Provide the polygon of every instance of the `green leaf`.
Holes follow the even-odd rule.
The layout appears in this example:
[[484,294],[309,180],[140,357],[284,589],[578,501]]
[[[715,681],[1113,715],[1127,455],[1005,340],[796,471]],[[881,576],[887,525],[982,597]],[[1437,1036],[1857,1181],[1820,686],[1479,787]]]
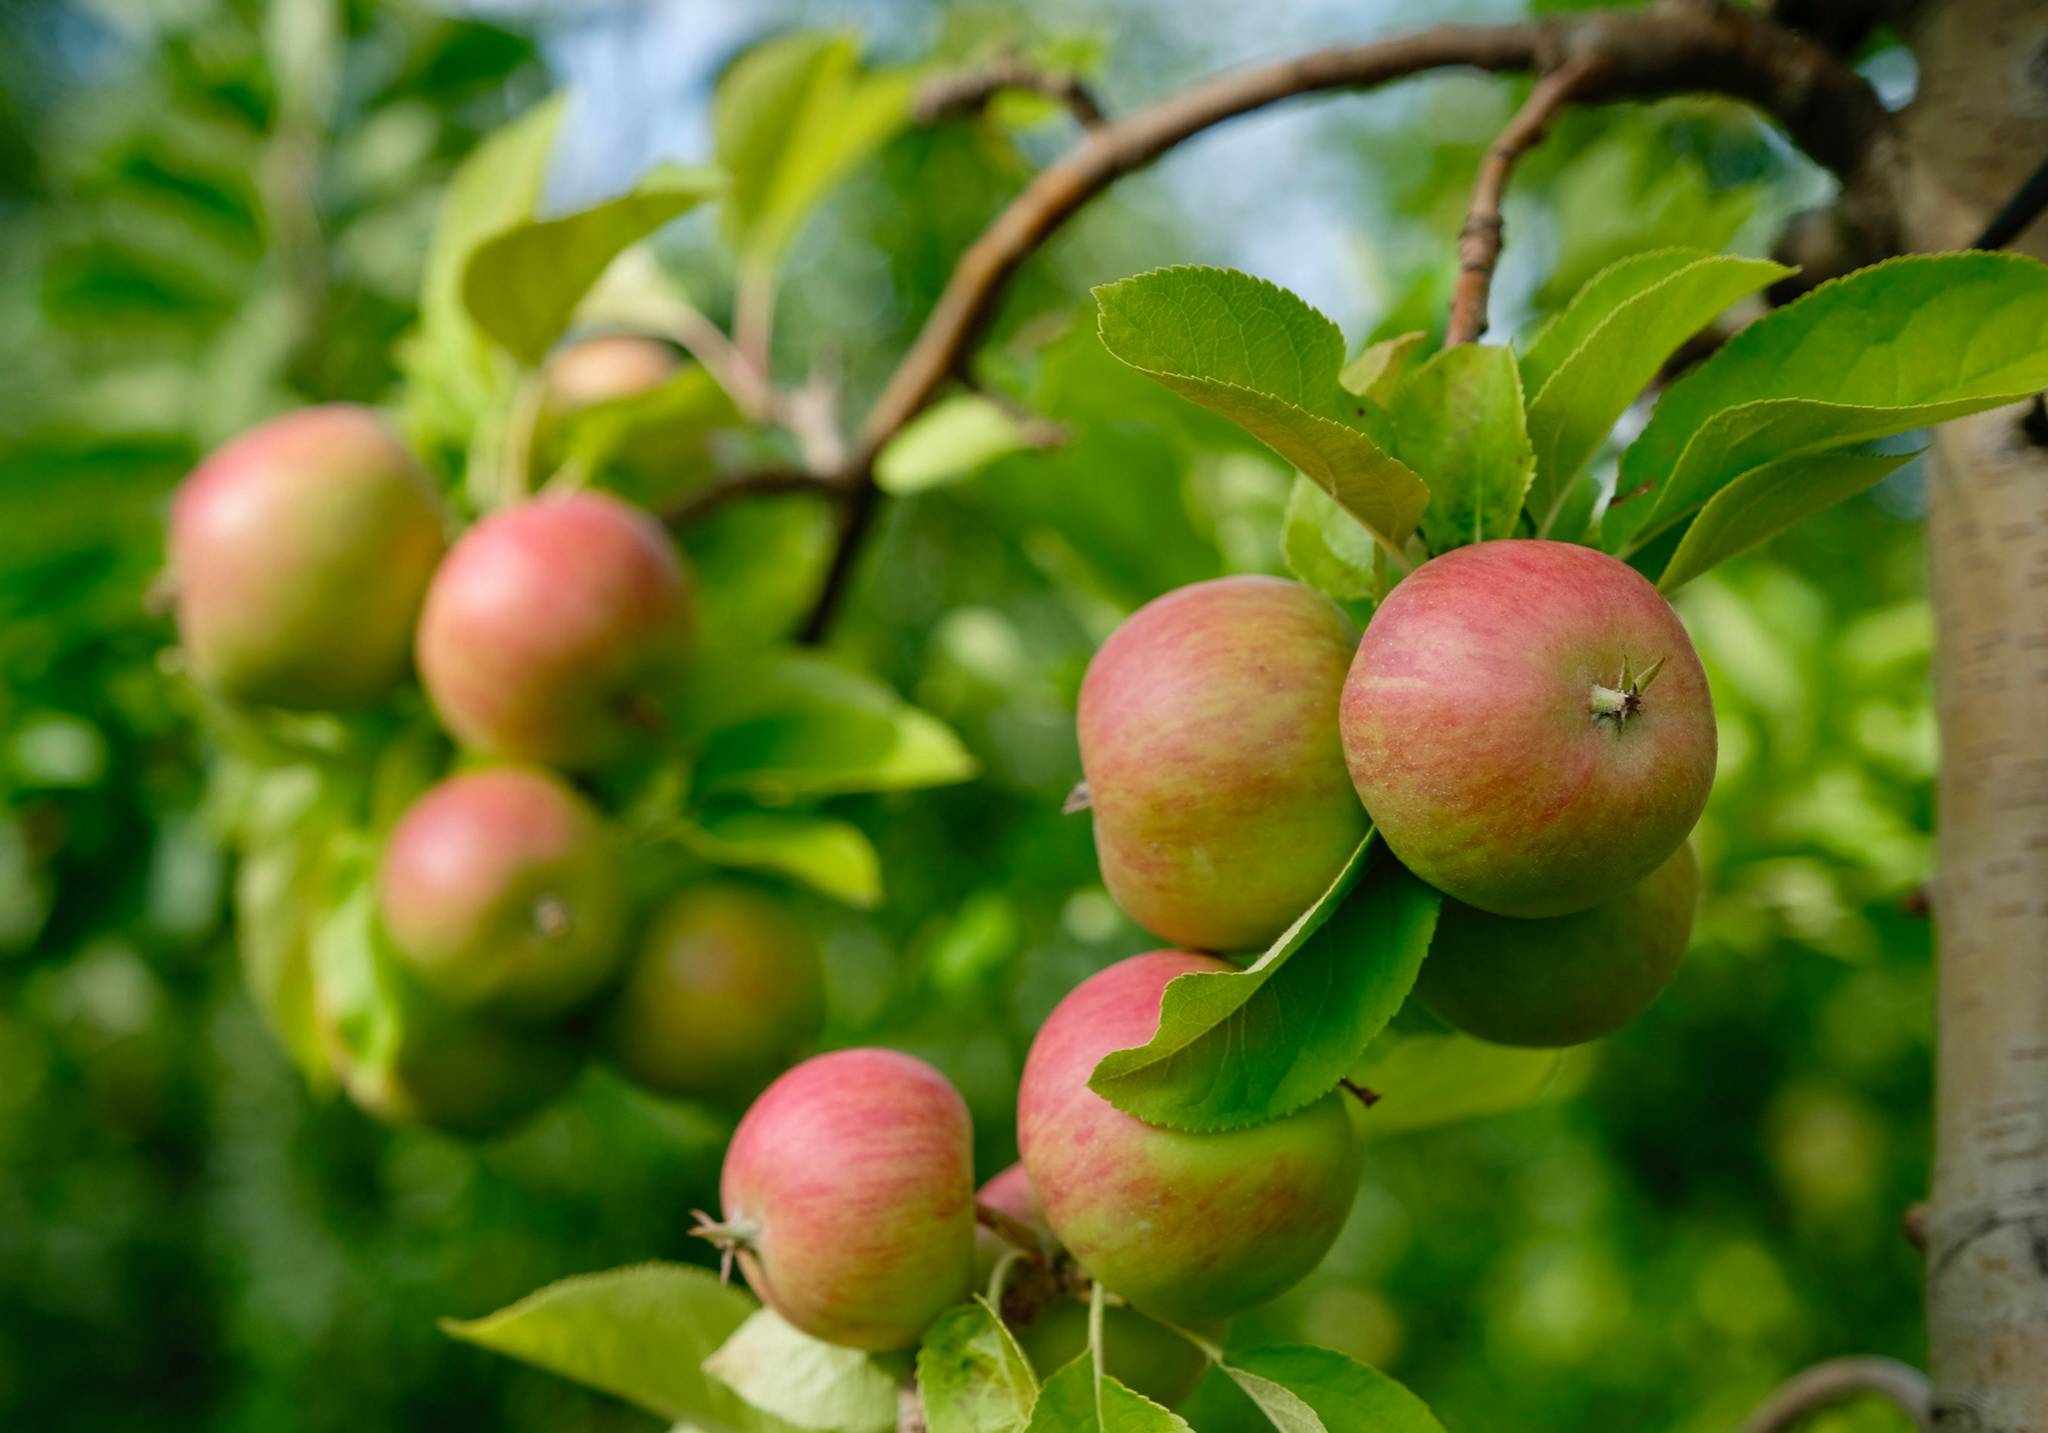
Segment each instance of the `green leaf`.
[[1442,1426],[1421,1400],[1395,1380],[1334,1350],[1305,1346],[1281,1346],[1230,1354],[1224,1369],[1284,1433],[1443,1433]]
[[480,241],[469,255],[462,273],[462,295],[467,311],[482,330],[528,365],[536,364],[566,329],[577,304],[618,254],[720,191],[723,177],[714,169],[668,164],[649,172],[630,192],[565,216],[517,223]]
[[825,1433],[878,1433],[895,1427],[897,1416],[897,1378],[867,1353],[822,1342],[793,1327],[769,1309],[758,1309],[703,1363],[703,1370],[741,1396],[749,1405],[797,1427]]
[[414,388],[407,393],[409,408],[424,419],[433,436],[460,444],[469,440],[469,429],[480,416],[502,400],[510,380],[502,358],[472,320],[463,298],[464,276],[473,253],[492,236],[531,218],[540,202],[552,152],[565,109],[565,97],[557,95],[537,105],[484,140],[456,171],[428,246],[422,279],[419,331],[405,351],[405,366]]
[[1368,345],[1340,371],[1339,384],[1350,393],[1372,399],[1383,407],[1390,407],[1417,350],[1428,335],[1421,331],[1412,331]]
[[746,810],[707,814],[676,833],[681,844],[705,860],[724,866],[773,872],[794,878],[827,895],[863,910],[878,905],[882,892],[879,857],[864,832],[849,823],[811,814]]
[[962,394],[938,402],[907,424],[878,454],[875,467],[876,484],[885,492],[900,496],[928,490],[969,476],[1001,457],[1033,446],[1020,421],[1002,406],[979,394]]
[[2048,387],[2048,267],[2017,254],[1964,253],[1900,257],[1833,281],[1748,326],[1664,394],[1643,433],[1622,457],[1618,492],[1648,492],[1609,512],[1605,529],[1610,546],[1629,552],[1679,521],[1740,476],[1767,463],[1876,439],[2017,401]]
[[428,248],[422,282],[421,309],[425,324],[468,323],[462,299],[463,279],[473,254],[487,239],[532,217],[541,198],[553,148],[565,111],[566,97],[558,94],[538,104],[485,139],[454,173]]
[[[1527,502],[1540,535],[1547,535],[1578,471],[1592,458],[1615,424],[1681,344],[1737,300],[1792,272],[1780,264],[1731,256],[1709,256],[1664,273],[1648,260],[1608,269],[1588,283],[1584,309],[1576,299],[1559,321],[1561,346],[1589,319],[1592,324],[1548,373],[1529,406],[1528,428],[1536,454],[1536,471]],[[1625,297],[1620,295],[1629,282],[1643,285]],[[1552,361],[1547,351],[1538,367]],[[1538,347],[1551,343],[1547,332]]]
[[916,1358],[917,1380],[929,1433],[1021,1433],[1030,1423],[1039,1386],[1026,1357],[994,1309],[978,1296],[973,1303],[946,1312],[927,1330]]
[[1717,564],[1759,544],[1805,518],[1867,489],[1917,455],[1914,451],[1882,453],[1859,447],[1788,458],[1756,468],[1729,483],[1710,499],[1687,530],[1657,583],[1662,591],[1671,592]]
[[856,40],[844,34],[801,32],[772,39],[739,58],[720,80],[714,98],[715,151],[720,165],[732,178],[724,217],[736,249],[748,263],[769,264],[778,258],[816,203],[856,165],[906,123],[915,77],[910,71],[861,71]]
[[1109,1375],[1097,1380],[1090,1353],[1084,1352],[1050,1376],[1042,1388],[1028,1425],[1028,1433],[1193,1433],[1188,1423],[1175,1414],[1138,1394]]
[[1189,973],[1175,978],[1163,992],[1159,1028],[1146,1046],[1110,1052],[1098,1064],[1089,1085],[1119,1108],[1151,1124],[1198,1133],[1241,1128],[1276,1119],[1310,1103],[1335,1087],[1406,998],[1427,950],[1442,897],[1388,858],[1366,865],[1373,838],[1369,834],[1322,897],[1252,965],[1241,971]]
[[1283,1433],[1326,1433],[1323,1422],[1312,1407],[1284,1386],[1264,1377],[1226,1363],[1222,1366],[1224,1372],[1250,1399],[1271,1426]]
[[557,444],[565,461],[586,474],[601,471],[619,454],[651,442],[659,443],[666,454],[678,454],[714,430],[737,425],[739,415],[730,398],[703,367],[689,363],[661,385],[647,391],[585,405],[561,416]]
[[745,1433],[786,1427],[754,1410],[703,1372],[703,1362],[741,1327],[758,1307],[744,1292],[724,1285],[709,1271],[679,1264],[650,1263],[561,1280],[498,1312],[473,1321],[442,1319],[441,1328],[452,1336],[625,1399],[662,1418]]
[[1421,524],[1432,550],[1439,553],[1463,544],[1509,537],[1515,534],[1535,460],[1526,424],[1522,387],[1511,348],[1465,344],[1442,350],[1416,369],[1402,384],[1393,408],[1400,453],[1427,483],[1431,496]]
[[282,841],[246,852],[237,869],[234,883],[235,933],[244,978],[257,1009],[303,1075],[317,1081],[328,1079],[326,1060],[320,1048],[314,1012],[307,912],[317,903],[324,874],[325,844],[314,838]]
[[381,1068],[389,1064],[402,1044],[404,1033],[403,998],[391,958],[379,939],[373,857],[365,840],[337,836],[330,848],[329,888],[334,902],[314,917],[309,939],[310,966],[323,1008],[337,1041],[356,1065]]
[[259,1013],[305,1077],[317,1086],[331,1086],[334,1077],[320,1044],[314,1016],[311,944],[317,918],[329,909],[333,853],[347,844],[339,808],[347,797],[322,780],[321,768],[305,761],[279,765],[227,756],[218,763],[207,797],[209,816],[241,851],[233,886],[235,940],[244,978]]
[[1551,316],[1532,337],[1520,362],[1524,386],[1530,392],[1538,392],[1562,364],[1622,303],[1694,263],[1714,257],[1710,251],[1693,247],[1672,247],[1634,254],[1609,265],[1592,276],[1561,310]]
[[1366,600],[1378,591],[1375,569],[1378,552],[1369,533],[1334,499],[1307,477],[1295,476],[1282,526],[1282,554],[1289,570],[1303,582],[1339,600]]
[[815,654],[774,649],[703,659],[694,670],[684,721],[702,747],[694,773],[698,792],[707,794],[745,793],[771,802],[842,793],[911,789],[963,781],[975,774],[975,762],[950,729],[872,679]]
[[[1702,111],[1728,110],[1727,101],[1677,102],[1603,114],[1593,138],[1581,130],[1572,137],[1576,151],[1549,187],[1548,208],[1558,219],[1557,250],[1551,271],[1535,297],[1543,308],[1559,305],[1601,268],[1635,254],[1681,244],[1707,252],[1721,252],[1755,211],[1767,186],[1753,182],[1731,187],[1683,136],[1702,121]],[[1706,119],[1716,129],[1726,121]]]
[[1131,1389],[1112,1376],[1104,1375],[1097,1387],[1103,1433],[1193,1433],[1186,1421],[1168,1409]]
[[1574,1066],[1567,1051],[1499,1046],[1445,1029],[1417,1031],[1388,1030],[1375,1040],[1349,1077],[1379,1097],[1361,1123],[1370,1138],[1467,1121],[1517,1108],[1569,1088],[1564,1074]]
[[1337,377],[1343,365],[1343,336],[1331,321],[1285,289],[1234,271],[1186,266],[1159,270],[1095,289],[1102,342],[1113,355],[1181,395],[1234,421],[1308,476],[1389,545],[1397,548],[1413,531],[1430,497],[1422,479],[1355,423],[1371,420],[1366,401],[1346,394]]

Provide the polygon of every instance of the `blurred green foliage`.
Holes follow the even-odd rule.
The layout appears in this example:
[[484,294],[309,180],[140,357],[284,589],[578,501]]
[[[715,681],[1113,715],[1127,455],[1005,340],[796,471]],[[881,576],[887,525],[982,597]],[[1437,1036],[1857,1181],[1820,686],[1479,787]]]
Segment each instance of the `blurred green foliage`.
[[[0,1425],[104,1430],[642,1429],[643,1416],[441,1338],[432,1318],[494,1309],[553,1277],[653,1256],[695,1258],[688,1210],[709,1200],[724,1129],[712,1114],[651,1101],[602,1073],[518,1136],[477,1147],[378,1126],[300,1081],[248,1002],[225,922],[228,865],[200,808],[207,757],[158,660],[169,631],[150,600],[166,493],[206,444],[294,401],[388,397],[438,193],[454,159],[549,86],[531,37],[417,3],[221,0],[125,5],[22,0],[0,11],[0,488]],[[1834,1352],[1920,1353],[1919,1272],[1898,1220],[1927,1182],[1930,930],[1910,909],[1929,868],[1934,740],[1915,468],[1690,588],[1680,603],[1710,669],[1722,721],[1721,777],[1698,839],[1710,893],[1687,969],[1646,1019],[1570,1062],[1555,1099],[1473,1124],[1374,1141],[1355,1218],[1324,1271],[1236,1332],[1323,1343],[1384,1367],[1427,1397],[1451,1428],[1725,1430],[1783,1373]],[[835,1041],[888,1041],[943,1065],[973,1104],[984,1171],[1009,1162],[1014,1079],[1035,1023],[1078,978],[1142,944],[1097,883],[1085,822],[1057,814],[1076,772],[1071,703],[1090,650],[1125,611],[1170,586],[1229,570],[1274,569],[1289,476],[1235,432],[1110,361],[1080,313],[1084,285],[1188,257],[1258,267],[1274,236],[1211,223],[1163,178],[1146,177],[1106,201],[1024,276],[981,370],[1067,432],[1053,452],[993,450],[977,472],[890,503],[837,644],[962,733],[985,773],[969,787],[830,802],[880,848],[886,901],[868,916],[811,904],[827,940]],[[1499,315],[1512,332],[1618,251],[1749,235],[1812,188],[1751,121],[1723,106],[1688,103],[1573,117],[1519,184]],[[970,234],[1023,181],[1061,119],[1020,132],[972,122],[906,133],[861,167],[793,243],[778,351],[791,370],[830,349],[856,400],[872,392]],[[1312,134],[1349,233],[1353,334],[1439,325],[1461,195],[1511,88],[1454,77],[1319,111]],[[776,630],[798,613],[821,556],[813,513],[782,500],[727,510],[689,539],[701,569],[748,576],[730,620]],[[1110,93],[1150,94],[1216,61],[1155,7],[1140,4],[1102,53]],[[1024,6],[925,6],[924,47],[967,55],[1031,31]],[[729,303],[733,274],[696,220],[666,245],[667,264],[709,308]],[[1813,1426],[1876,1433],[1897,1421],[1859,1408]]]

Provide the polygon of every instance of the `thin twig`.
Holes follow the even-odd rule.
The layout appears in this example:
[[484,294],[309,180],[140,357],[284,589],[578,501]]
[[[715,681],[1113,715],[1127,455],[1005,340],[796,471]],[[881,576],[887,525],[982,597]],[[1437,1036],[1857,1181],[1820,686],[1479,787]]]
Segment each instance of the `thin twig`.
[[772,391],[772,338],[776,291],[776,273],[771,265],[749,260],[741,265],[734,301],[733,331],[734,342],[739,354],[763,385]]
[[[670,335],[698,361],[750,421],[776,424],[791,432],[808,467],[821,477],[840,473],[847,465],[845,439],[838,426],[837,382],[829,374],[815,374],[800,389],[778,390],[765,369],[765,359],[754,356],[747,345],[728,337],[709,317],[685,302],[671,303],[667,323]],[[765,326],[772,321],[772,289],[742,282],[738,329],[749,345],[765,344]]]
[[1024,91],[1040,94],[1063,105],[1084,129],[1098,129],[1108,122],[1103,110],[1085,84],[1073,73],[1040,68],[1017,56],[1004,56],[980,67],[938,77],[923,87],[913,107],[913,117],[922,124],[979,113],[1001,92]]
[[1737,1433],[1783,1433],[1797,1426],[1810,1414],[1864,1393],[1886,1399],[1907,1415],[1923,1433],[1934,1429],[1931,1386],[1926,1376],[1916,1369],[1892,1359],[1866,1356],[1837,1358],[1817,1364],[1792,1377],[1766,1398],[1741,1426]]
[[755,421],[766,421],[773,403],[765,381],[754,369],[737,345],[707,316],[693,306],[677,301],[671,303],[667,324],[673,338],[685,348],[731,398],[745,416]]
[[748,498],[789,494],[810,493],[829,498],[839,496],[843,490],[831,479],[804,469],[793,467],[761,470],[714,482],[694,490],[661,510],[658,517],[668,527],[680,530],[732,502]]
[[795,438],[804,461],[813,473],[836,474],[845,469],[848,454],[839,422],[839,384],[835,370],[814,372],[800,387],[777,393],[774,411],[779,421]]
[[1486,312],[1492,277],[1502,252],[1504,232],[1502,205],[1512,171],[1521,158],[1538,143],[1556,117],[1597,74],[1605,61],[1596,51],[1578,55],[1536,82],[1524,104],[1488,149],[1482,161],[1458,244],[1459,268],[1445,339],[1446,347],[1474,341],[1487,329]]
[[508,505],[526,498],[531,490],[534,440],[546,403],[547,386],[541,373],[530,373],[520,384],[514,396],[500,450],[497,497],[500,504]]
[[1389,40],[1323,49],[1279,62],[1227,72],[1091,132],[1012,201],[962,254],[933,310],[863,422],[859,444],[844,473],[847,495],[834,557],[801,635],[814,643],[829,630],[879,505],[872,464],[883,445],[926,406],[960,368],[1011,277],[1075,212],[1118,179],[1218,123],[1292,97],[1373,86],[1444,67],[1550,75],[1589,53],[1602,63],[1574,97],[1586,102],[1708,91],[1747,101],[1777,120],[1796,144],[1851,185],[1862,176],[1875,144],[1890,132],[1891,120],[1869,83],[1820,47],[1772,24],[1766,17],[1717,0],[1664,0],[1643,11],[1582,12],[1538,22],[1472,26],[1440,25]]

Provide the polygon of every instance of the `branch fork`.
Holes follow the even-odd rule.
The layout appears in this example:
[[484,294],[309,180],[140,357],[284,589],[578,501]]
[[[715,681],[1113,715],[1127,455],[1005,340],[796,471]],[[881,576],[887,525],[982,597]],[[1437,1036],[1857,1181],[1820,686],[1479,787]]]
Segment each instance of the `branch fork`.
[[[974,111],[1003,89],[1029,89],[1062,97],[1085,131],[1076,145],[1032,181],[963,252],[932,311],[837,463],[821,462],[831,450],[816,441],[805,450],[819,488],[838,499],[840,520],[832,559],[800,636],[815,644],[828,634],[880,504],[873,469],[881,449],[961,372],[1014,273],[1079,210],[1110,185],[1219,123],[1291,98],[1372,87],[1442,68],[1535,74],[1537,86],[1486,156],[1459,243],[1461,268],[1446,341],[1467,343],[1483,332],[1486,297],[1502,245],[1500,202],[1513,169],[1567,104],[1654,98],[1690,92],[1719,93],[1747,102],[1777,120],[1794,142],[1843,178],[1845,198],[1871,189],[1895,143],[1890,117],[1868,82],[1826,49],[1729,0],[1661,0],[1643,10],[1581,12],[1534,21],[1489,25],[1441,24],[1385,40],[1328,48],[1219,75],[1112,122],[1075,81],[1008,59],[927,86],[917,112],[924,118]],[[727,361],[739,353],[721,333],[700,352]],[[789,420],[790,416],[756,387],[758,411]],[[740,365],[736,374],[743,387],[753,377]]]

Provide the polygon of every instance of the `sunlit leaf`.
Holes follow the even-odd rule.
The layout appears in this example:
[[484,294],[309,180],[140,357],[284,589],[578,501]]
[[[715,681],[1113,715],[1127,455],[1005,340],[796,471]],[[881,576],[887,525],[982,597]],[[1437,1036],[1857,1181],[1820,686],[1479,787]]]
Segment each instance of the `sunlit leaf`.
[[882,891],[879,857],[864,832],[847,822],[810,814],[743,810],[708,814],[678,830],[678,841],[698,855],[718,865],[771,872],[792,877],[831,897],[863,909],[877,905]]
[[1421,522],[1432,551],[1442,552],[1459,545],[1514,536],[1535,462],[1526,423],[1521,383],[1511,348],[1463,344],[1443,350],[1418,366],[1402,381],[1393,409],[1400,453],[1429,486],[1430,500]]
[[1097,1380],[1090,1355],[1085,1352],[1049,1377],[1041,1390],[1028,1427],[1028,1433],[1193,1433],[1188,1423],[1179,1416],[1129,1389],[1111,1375]]
[[1284,1433],[1443,1433],[1442,1426],[1421,1400],[1398,1382],[1342,1354],[1328,1349],[1287,1345],[1230,1353],[1223,1367]]
[[863,71],[855,39],[843,34],[805,31],[775,38],[742,55],[722,77],[713,100],[716,158],[732,179],[726,202],[726,224],[737,248],[751,263],[766,264],[778,257],[818,201],[860,161],[906,122],[915,77],[906,70]]
[[968,477],[996,459],[1032,446],[1019,418],[991,400],[978,394],[963,394],[943,399],[912,420],[883,448],[876,461],[875,479],[882,491],[901,496],[926,490]]
[[1370,1138],[1457,1123],[1511,1110],[1570,1089],[1567,1073],[1586,1064],[1565,1051],[1511,1047],[1487,1043],[1450,1030],[1387,1030],[1375,1039],[1349,1077],[1379,1097],[1360,1123]]
[[1658,581],[1661,590],[1672,592],[1713,566],[1755,546],[1805,518],[1869,488],[1917,455],[1912,451],[1883,454],[1859,447],[1788,458],[1752,469],[1714,494],[1687,529]]
[[1301,581],[1339,600],[1364,600],[1376,594],[1375,560],[1378,550],[1364,527],[1320,487],[1306,477],[1296,475],[1282,524],[1281,551],[1289,570]]
[[627,1400],[663,1418],[742,1433],[788,1427],[754,1409],[703,1371],[703,1361],[728,1340],[759,1306],[743,1292],[720,1282],[715,1273],[685,1265],[650,1263],[561,1280],[500,1311],[475,1320],[442,1320],[448,1334]]
[[770,1309],[758,1309],[703,1363],[704,1371],[739,1395],[747,1404],[796,1427],[823,1433],[878,1433],[895,1427],[898,1407],[896,1375],[864,1352],[819,1341],[788,1324]]
[[1424,481],[1363,429],[1370,401],[1346,393],[1338,380],[1344,352],[1342,335],[1331,321],[1285,289],[1235,271],[1184,266],[1154,271],[1096,289],[1102,342],[1116,357],[1193,401],[1230,418],[1324,488],[1345,508],[1388,543],[1398,546],[1412,533],[1430,496]]
[[695,773],[699,790],[707,794],[745,792],[770,800],[865,791],[900,790],[963,781],[975,773],[974,761],[951,729],[872,679],[823,657],[787,648],[704,659],[693,672],[686,721],[702,745]]
[[512,224],[486,237],[471,251],[462,270],[461,291],[467,311],[483,331],[527,364],[536,364],[566,329],[577,303],[620,252],[721,191],[722,177],[713,169],[664,165],[647,174],[630,192],[567,215]]
[[1314,1101],[1333,1089],[1407,997],[1429,944],[1442,897],[1388,858],[1367,863],[1373,839],[1368,835],[1321,899],[1250,966],[1241,971],[1187,973],[1173,979],[1163,992],[1159,1028],[1144,1046],[1109,1053],[1097,1065],[1089,1085],[1120,1108],[1154,1125],[1199,1132],[1241,1128],[1273,1120]]
[[1540,536],[1549,534],[1575,477],[1596,452],[1624,411],[1635,401],[1677,347],[1735,302],[1792,271],[1772,262],[1728,256],[1703,256],[1668,272],[1648,259],[1626,262],[1597,276],[1557,323],[1556,348],[1577,337],[1571,348],[1553,359],[1551,335],[1541,335],[1538,371],[1549,368],[1529,403],[1528,426],[1537,461],[1527,504]]
[[1028,1427],[1039,1387],[1028,1360],[1005,1325],[988,1303],[978,1298],[943,1315],[926,1331],[916,1359],[917,1381],[929,1433],[1019,1433]]
[[1627,552],[1679,521],[1742,475],[1769,463],[1880,438],[2024,399],[2048,386],[2048,268],[2028,257],[2008,254],[1959,253],[1900,257],[1833,281],[1748,326],[1664,394],[1644,431],[1623,456],[1617,490],[1630,499],[1610,512],[1603,529],[1609,546]]

